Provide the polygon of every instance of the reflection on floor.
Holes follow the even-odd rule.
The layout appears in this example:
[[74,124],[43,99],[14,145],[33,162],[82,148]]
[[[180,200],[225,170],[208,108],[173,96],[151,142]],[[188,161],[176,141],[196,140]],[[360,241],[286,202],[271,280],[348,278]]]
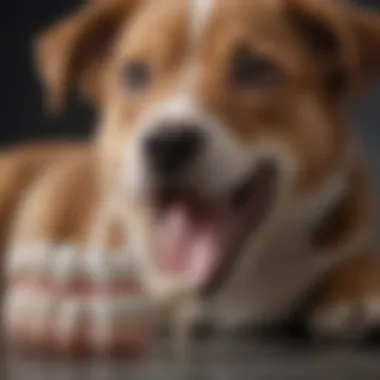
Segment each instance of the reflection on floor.
[[115,360],[97,359],[78,361],[46,361],[34,359],[27,360],[7,352],[6,359],[7,380],[82,380],[89,379],[94,380],[129,379],[180,380],[184,379],[201,380],[247,379],[252,380],[266,379],[297,380],[380,380],[380,346],[365,346],[332,345],[325,342],[312,343],[304,339],[286,339],[270,338],[244,339],[231,337],[198,340],[192,347],[190,358],[180,360],[170,348],[169,344],[164,342],[153,348],[148,358],[130,364],[127,360]]

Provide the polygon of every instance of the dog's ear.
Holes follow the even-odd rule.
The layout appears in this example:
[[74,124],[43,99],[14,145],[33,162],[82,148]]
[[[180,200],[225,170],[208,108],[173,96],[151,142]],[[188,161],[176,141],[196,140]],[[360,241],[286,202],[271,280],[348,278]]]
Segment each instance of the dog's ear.
[[68,92],[71,87],[77,88],[94,103],[99,102],[101,98],[101,74],[107,58],[107,54],[112,47],[117,32],[127,19],[137,7],[141,0],[109,0],[105,1],[94,1],[74,14],[56,24],[36,38],[34,48],[37,69],[42,79],[49,112],[56,113],[62,111],[67,100]]
[[333,91],[360,90],[370,80],[380,72],[380,15],[351,5],[344,4],[338,0],[284,0],[287,14],[291,23],[307,47],[315,54],[315,58],[326,75],[328,89]]

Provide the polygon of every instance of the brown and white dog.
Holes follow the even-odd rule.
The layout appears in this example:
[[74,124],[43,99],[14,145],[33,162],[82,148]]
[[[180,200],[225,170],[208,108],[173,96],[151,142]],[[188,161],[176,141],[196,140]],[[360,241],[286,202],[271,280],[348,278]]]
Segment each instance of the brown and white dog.
[[[7,301],[5,309],[7,329],[13,339],[37,343],[47,340],[54,346],[73,343],[79,334],[85,346],[111,348],[118,342],[125,343],[137,330],[123,327],[132,325],[124,291],[131,266],[126,252],[147,266],[154,262],[149,275],[166,274],[170,285],[183,284],[197,292],[202,318],[222,328],[249,324],[258,325],[283,321],[319,288],[305,319],[312,332],[329,337],[362,337],[380,322],[380,261],[376,258],[373,240],[373,206],[366,166],[346,122],[343,107],[346,97],[356,94],[380,69],[380,16],[331,1],[313,0],[107,0],[93,3],[49,29],[36,43],[38,64],[51,109],[62,109],[70,86],[80,89],[97,107],[99,114],[97,135],[93,144],[25,147],[4,153],[0,162],[0,188],[1,232],[7,247]],[[99,281],[107,286],[106,293],[96,291]]]

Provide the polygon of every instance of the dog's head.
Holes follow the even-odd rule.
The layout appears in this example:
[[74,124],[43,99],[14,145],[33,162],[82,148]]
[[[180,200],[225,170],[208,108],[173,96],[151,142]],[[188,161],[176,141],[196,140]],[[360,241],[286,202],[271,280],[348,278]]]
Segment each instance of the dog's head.
[[55,26],[40,38],[37,45],[40,71],[43,75],[51,104],[56,107],[62,106],[70,86],[78,86],[100,109],[99,141],[109,175],[129,194],[153,200],[158,216],[163,258],[169,268],[186,274],[198,284],[212,283],[231,260],[230,250],[250,236],[256,236],[277,217],[290,223],[300,218],[305,222],[311,220],[339,196],[348,174],[351,141],[343,122],[342,107],[345,98],[356,91],[375,74],[380,65],[380,17],[326,0],[106,0],[96,2]]

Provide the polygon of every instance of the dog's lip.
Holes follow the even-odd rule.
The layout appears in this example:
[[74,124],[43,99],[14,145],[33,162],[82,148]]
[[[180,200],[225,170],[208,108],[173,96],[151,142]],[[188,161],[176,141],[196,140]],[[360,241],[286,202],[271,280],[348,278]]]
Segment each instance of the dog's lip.
[[[270,161],[264,161],[256,165],[242,181],[222,199],[212,201],[200,198],[195,192],[172,188],[161,192],[156,198],[158,219],[172,208],[174,204],[182,204],[186,209],[187,218],[191,220],[189,229],[205,222],[212,226],[211,230],[218,235],[218,241],[214,248],[212,264],[207,276],[196,286],[203,296],[211,296],[222,286],[229,274],[235,267],[240,254],[235,252],[243,245],[247,238],[253,234],[266,218],[275,192],[278,172],[276,164]],[[191,262],[191,252],[187,256],[187,260]],[[198,236],[193,235],[195,242]],[[192,255],[197,255],[194,251]]]
[[268,181],[272,183],[277,175],[277,168],[273,161],[268,160],[259,163],[254,169],[249,172],[249,175],[245,176],[243,180],[230,192],[230,201],[232,209],[236,212],[239,212],[242,207],[247,203],[252,195],[252,189],[256,187],[259,182]]
[[[233,231],[221,259],[217,269],[200,291],[204,297],[211,296],[218,291],[234,268],[236,263],[240,258],[242,249],[247,239],[255,233],[256,231],[265,221],[270,211],[275,195],[278,183],[278,168],[275,162],[268,160],[260,163],[230,194],[230,201],[235,220],[232,224],[236,225],[230,227]],[[261,210],[253,215],[249,212],[250,202],[257,202],[253,193],[259,184],[263,195],[260,204]]]

